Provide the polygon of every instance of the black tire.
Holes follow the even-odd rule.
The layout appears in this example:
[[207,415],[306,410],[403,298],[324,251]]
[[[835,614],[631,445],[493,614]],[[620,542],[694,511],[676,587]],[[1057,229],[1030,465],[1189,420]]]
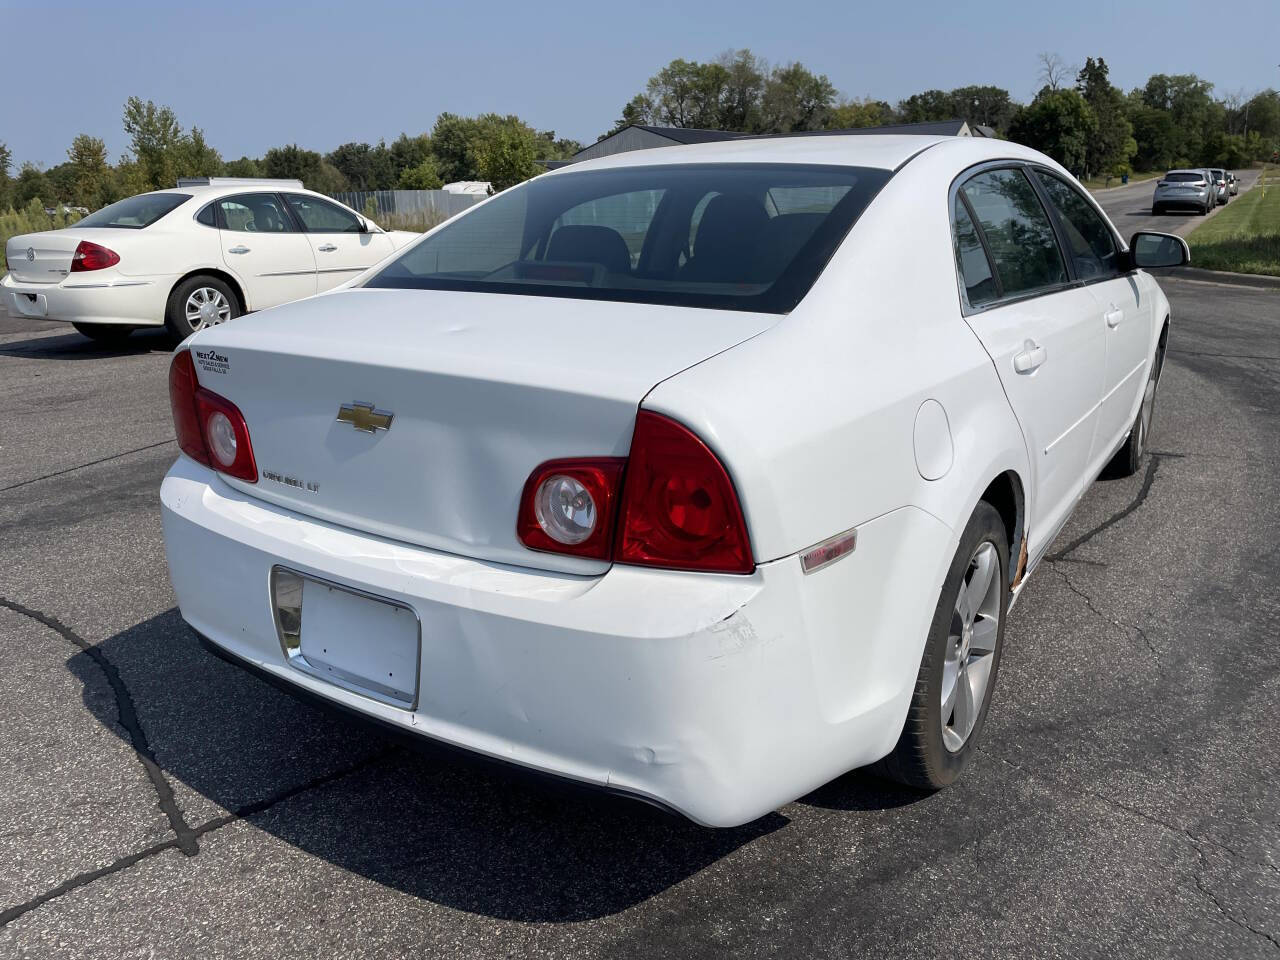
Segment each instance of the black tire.
[[1124,445],[1117,451],[1100,475],[1106,479],[1115,479],[1133,476],[1141,469],[1148,449],[1154,417],[1155,402],[1164,361],[1167,336],[1167,327],[1157,346],[1144,391],[1144,398]]
[[[978,745],[996,683],[1010,594],[1008,535],[999,513],[988,503],[980,502],[967,524],[945,580],[929,632],[906,721],[895,749],[876,766],[880,774],[904,784],[931,791],[952,784],[969,764]],[[972,729],[957,750],[950,749],[944,741],[943,726],[948,717],[942,717],[943,670],[950,644],[956,643],[953,626],[960,589],[971,578],[971,559],[987,542],[993,546],[999,561],[995,574],[999,591],[999,616],[985,693]]]
[[1212,203],[1205,205],[1200,211],[1200,216],[1207,216],[1212,208]]
[[1153,205],[1151,212],[1152,216],[1160,216],[1163,214],[1163,210],[1158,206]]
[[132,332],[135,328],[130,326],[111,324],[73,323],[72,325],[77,332],[94,341],[106,344],[115,344],[123,342]]
[[191,322],[188,318],[186,307],[189,299],[200,290],[216,291],[226,303],[227,311],[222,320],[234,318],[243,312],[238,296],[228,283],[218,277],[207,275],[195,275],[177,285],[171,293],[166,307],[165,324],[172,337],[179,341],[184,340],[198,329],[199,325]]

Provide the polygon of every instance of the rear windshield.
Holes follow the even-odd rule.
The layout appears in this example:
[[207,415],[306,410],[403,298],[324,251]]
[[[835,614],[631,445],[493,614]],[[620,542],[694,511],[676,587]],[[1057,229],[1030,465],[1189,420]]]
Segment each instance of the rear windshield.
[[132,229],[142,229],[152,224],[189,199],[191,195],[167,192],[142,194],[112,204],[87,216],[76,223],[76,227],[106,227]]
[[1192,172],[1168,173],[1164,179],[1169,182],[1193,182],[1203,180],[1204,175]]
[[511,189],[412,247],[364,285],[370,287],[463,290],[786,313],[805,295],[859,215],[892,173],[868,168],[760,164],[646,165],[616,170],[574,172],[540,177]]

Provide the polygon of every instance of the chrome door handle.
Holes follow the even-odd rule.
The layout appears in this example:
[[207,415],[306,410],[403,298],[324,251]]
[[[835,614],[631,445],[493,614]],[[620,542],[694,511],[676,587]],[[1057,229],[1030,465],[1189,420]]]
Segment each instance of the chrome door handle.
[[1036,344],[1031,340],[1026,340],[1022,351],[1013,357],[1014,368],[1017,373],[1023,374],[1032,372],[1044,363],[1047,357],[1047,352],[1045,348]]
[[1104,318],[1108,327],[1113,328],[1117,327],[1122,321],[1124,317],[1124,311],[1114,307],[1104,314]]
[[232,248],[229,248],[227,252],[231,254],[246,254],[250,252],[250,248],[244,245],[240,245]]
[[332,244],[325,244],[318,247],[317,250],[321,252],[333,252],[338,249],[336,245]]

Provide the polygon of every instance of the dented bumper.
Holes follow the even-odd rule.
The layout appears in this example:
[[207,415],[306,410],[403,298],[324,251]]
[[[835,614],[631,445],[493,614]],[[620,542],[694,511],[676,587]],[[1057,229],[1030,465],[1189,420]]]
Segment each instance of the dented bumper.
[[[581,577],[482,562],[399,543],[307,518],[243,495],[205,468],[181,457],[162,485],[163,524],[172,581],[184,619],[210,642],[280,680],[396,727],[536,770],[648,798],[711,826],[744,823],[891,749],[901,728],[921,647],[903,638],[892,616],[879,624],[863,610],[851,620],[848,607],[865,599],[852,587],[862,566],[899,562],[865,553],[902,536],[901,524],[924,524],[932,537],[950,532],[918,511],[859,533],[860,561],[846,560],[808,577],[795,556],[761,565],[750,577],[681,573],[616,565],[601,576]],[[421,657],[416,706],[406,710],[333,685],[291,665],[277,634],[269,585],[271,568],[277,564],[411,607],[421,624]],[[831,644],[840,658],[855,648],[859,668],[832,678]],[[878,575],[864,602],[880,604],[896,599]],[[828,607],[837,601],[844,610],[839,637],[814,635],[835,630]]]

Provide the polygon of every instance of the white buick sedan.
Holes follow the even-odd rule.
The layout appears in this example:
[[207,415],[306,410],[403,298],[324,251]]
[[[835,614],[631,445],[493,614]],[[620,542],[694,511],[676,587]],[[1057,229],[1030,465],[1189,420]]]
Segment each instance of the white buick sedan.
[[1181,239],[1140,233],[1127,246],[1078,183],[1045,155],[1002,141],[904,136],[818,136],[740,141],[630,153],[571,166],[502,193],[437,229],[345,290],[198,332],[173,358],[169,384],[181,455],[162,484],[163,520],[171,576],[183,617],[214,652],[311,696],[397,728],[522,766],[655,802],[710,826],[744,823],[862,764],[927,789],[951,784],[972,759],[992,697],[1009,606],[1091,482],[1106,467],[1128,474],[1143,460],[1169,326],[1169,303],[1144,268],[1186,262]]
[[303,188],[299,181],[226,178],[195,178],[179,181],[178,188],[134,196],[99,210],[67,228],[12,237],[5,245],[9,273],[0,279],[0,302],[12,315],[70,322],[81,333],[96,340],[119,340],[138,327],[166,325],[177,339],[239,315],[323,292],[353,278],[421,235],[414,233],[384,230],[341,204]]

